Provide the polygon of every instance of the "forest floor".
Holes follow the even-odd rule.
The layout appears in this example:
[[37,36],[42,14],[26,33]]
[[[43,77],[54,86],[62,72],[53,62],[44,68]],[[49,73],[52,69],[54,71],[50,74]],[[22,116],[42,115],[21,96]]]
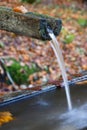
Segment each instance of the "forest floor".
[[[87,71],[87,10],[79,6],[75,6],[74,4],[70,4],[70,6],[64,5],[46,5],[48,6],[41,4],[33,5],[22,3],[12,3],[0,2],[0,6],[6,6],[14,8],[15,7],[22,5],[30,12],[37,12],[37,13],[49,15],[53,17],[59,18],[61,19],[63,24],[62,29],[60,34],[57,38],[60,44],[64,59],[67,73],[68,77],[75,75],[81,72],[82,71]],[[5,31],[0,31],[0,58],[4,59],[5,62],[7,66],[11,65],[12,64],[11,59],[9,62],[8,60],[9,58],[13,58],[20,62],[21,66],[26,64],[31,67],[31,63],[36,63],[41,69],[42,70],[35,75],[34,74],[29,76],[29,80],[30,84],[28,85],[33,85],[37,84],[41,85],[44,82],[46,82],[58,80],[58,82],[61,77],[61,74],[60,69],[53,51],[50,44],[50,41],[42,41],[23,36],[19,36]],[[39,76],[38,80],[34,81],[33,80],[34,75],[35,76]],[[9,91],[12,91],[12,87],[8,87]],[[1,94],[4,93],[2,88],[1,90]]]

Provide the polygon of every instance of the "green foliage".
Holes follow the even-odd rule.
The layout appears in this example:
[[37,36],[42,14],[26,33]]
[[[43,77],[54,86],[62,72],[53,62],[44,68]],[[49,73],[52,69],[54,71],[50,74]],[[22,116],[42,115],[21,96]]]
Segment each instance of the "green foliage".
[[68,30],[63,27],[61,32],[62,32],[63,39],[63,43],[67,44],[72,43],[75,38],[75,35],[72,33],[68,32]]
[[40,3],[42,1],[40,0],[21,0],[22,2],[26,2],[31,4],[36,3]]
[[77,21],[80,26],[85,27],[87,26],[87,20],[85,19],[79,18],[78,21]]
[[35,2],[37,0],[20,0],[23,2],[31,3],[31,4]]
[[44,70],[48,73],[49,73],[49,66],[44,66]]
[[84,49],[80,47],[80,48],[75,49],[77,50],[77,51],[80,55],[84,55],[85,54],[85,50]]
[[19,64],[21,63],[15,60],[13,60],[13,64],[12,62],[11,66],[8,66],[7,69],[15,83],[19,85],[22,84],[28,84],[28,81],[29,75],[34,73],[40,71],[40,68],[35,65],[37,64],[32,63],[31,67],[30,67],[27,65],[21,66],[23,65]]
[[73,41],[75,38],[74,34],[69,34],[65,36],[64,43],[68,44],[73,42]]
[[0,48],[4,48],[4,43],[2,42],[0,42]]

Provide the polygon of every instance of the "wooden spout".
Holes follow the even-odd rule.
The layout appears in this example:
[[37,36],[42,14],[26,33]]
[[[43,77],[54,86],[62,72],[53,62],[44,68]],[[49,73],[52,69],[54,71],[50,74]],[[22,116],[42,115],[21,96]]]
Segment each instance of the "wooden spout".
[[60,19],[54,18],[49,16],[37,14],[37,13],[28,12],[24,14],[22,13],[14,12],[12,9],[0,6],[0,29],[3,30],[4,30],[15,33],[16,34],[27,36],[38,39],[43,40],[50,40],[50,37],[49,36],[46,28],[49,26],[52,30],[56,37],[57,36],[58,36],[60,32],[62,25],[62,23]]

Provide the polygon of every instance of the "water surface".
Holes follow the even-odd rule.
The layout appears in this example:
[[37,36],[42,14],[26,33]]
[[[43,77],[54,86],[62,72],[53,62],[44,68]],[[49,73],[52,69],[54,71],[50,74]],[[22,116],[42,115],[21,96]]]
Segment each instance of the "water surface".
[[0,108],[0,111],[10,111],[13,115],[15,118],[12,122],[5,124],[0,128],[0,130],[79,130],[85,128],[83,127],[87,127],[87,89],[87,85],[81,86],[73,86],[70,88],[71,92],[73,107],[76,108],[69,112],[67,109],[67,107],[65,91],[63,88],[59,89],[51,90],[51,91],[40,94],[31,98],[26,99],[22,101],[14,103],[4,107]]

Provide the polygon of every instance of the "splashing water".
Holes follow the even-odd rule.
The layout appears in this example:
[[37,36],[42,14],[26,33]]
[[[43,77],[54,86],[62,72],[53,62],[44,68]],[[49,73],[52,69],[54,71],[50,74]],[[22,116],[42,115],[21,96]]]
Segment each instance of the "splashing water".
[[53,42],[52,44],[51,42],[51,45],[57,58],[57,60],[59,64],[62,74],[62,76],[64,81],[66,96],[67,97],[68,109],[71,110],[72,109],[72,105],[71,100],[69,87],[66,73],[64,62],[61,50],[58,42],[55,36],[52,31],[50,31],[48,30],[49,35],[51,38]]
[[65,113],[61,115],[60,115],[59,119],[62,121],[61,124],[61,125],[65,127],[65,125],[66,125],[70,126],[68,125],[73,126],[77,129],[74,130],[78,129],[79,130],[80,129],[81,130],[85,129],[83,130],[87,130],[87,103],[85,104],[84,104],[78,108],[76,108],[71,111]]

